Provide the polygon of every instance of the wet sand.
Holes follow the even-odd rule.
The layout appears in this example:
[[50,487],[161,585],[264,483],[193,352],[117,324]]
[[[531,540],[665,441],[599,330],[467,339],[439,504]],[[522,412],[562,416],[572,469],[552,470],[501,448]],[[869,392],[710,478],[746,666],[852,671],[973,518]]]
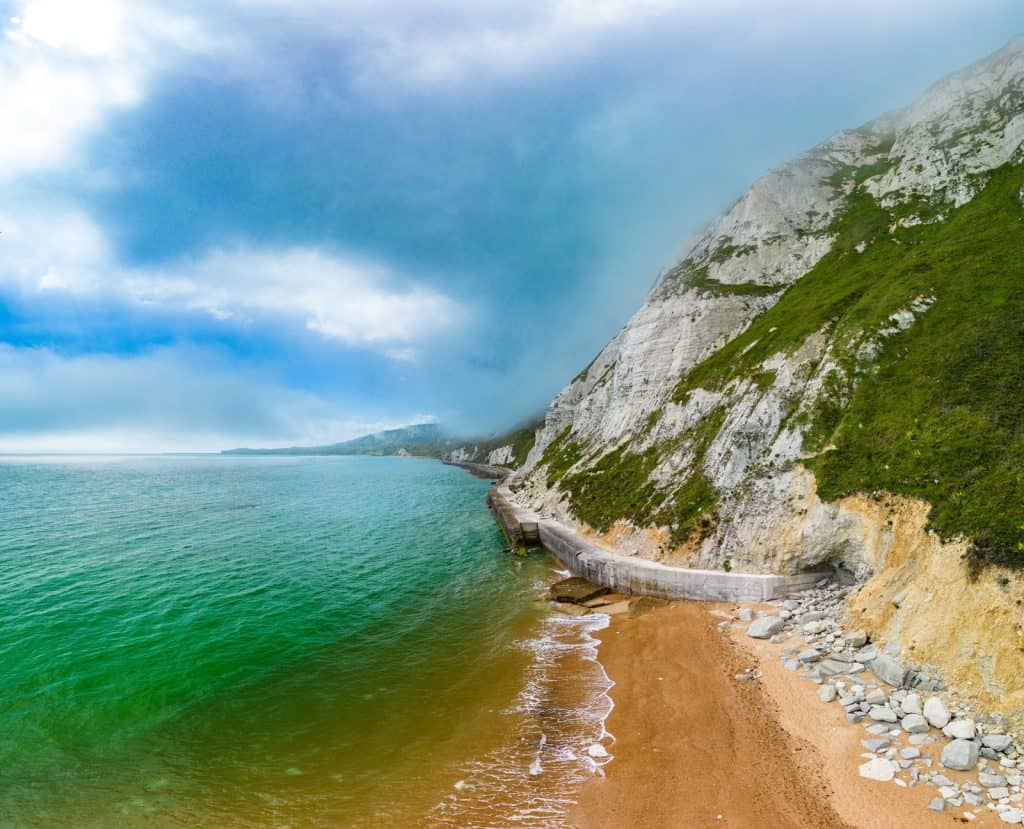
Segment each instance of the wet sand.
[[[601,635],[600,658],[615,685],[610,693],[616,706],[606,724],[617,740],[609,747],[616,758],[605,768],[606,776],[585,784],[570,818],[577,829],[732,827],[736,829],[869,829],[950,826],[954,818],[926,811],[934,790],[926,785],[908,790],[859,778],[861,728],[847,724],[839,708],[819,702],[815,686],[784,670],[767,643],[735,642],[718,632],[709,605],[677,603],[634,618],[616,619]],[[734,676],[758,663],[765,675],[757,681],[737,681]]]

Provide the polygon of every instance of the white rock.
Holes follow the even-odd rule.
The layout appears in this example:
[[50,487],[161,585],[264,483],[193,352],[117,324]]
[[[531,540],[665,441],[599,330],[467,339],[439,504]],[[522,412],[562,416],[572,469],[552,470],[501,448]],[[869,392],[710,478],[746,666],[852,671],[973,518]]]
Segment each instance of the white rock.
[[942,765],[951,769],[963,771],[973,769],[978,759],[979,750],[977,743],[969,740],[955,739],[944,747],[941,756]]
[[976,725],[973,719],[967,718],[964,718],[951,721],[943,730],[943,733],[952,740],[971,740],[975,737],[976,731]]
[[905,715],[901,723],[903,729],[909,733],[914,734],[926,733],[929,729],[929,725],[926,719],[920,714],[913,713]]
[[749,608],[742,608],[739,612],[739,620],[743,622],[750,622],[754,620],[754,611]]
[[947,708],[940,698],[932,696],[926,701],[923,710],[923,714],[928,721],[933,727],[941,729],[945,727],[950,721],[950,715]]
[[767,616],[756,619],[748,628],[747,635],[756,639],[767,639],[781,631],[784,627],[784,621],[778,617],[774,616]]
[[1003,822],[1011,824],[1021,824],[1024,820],[1024,811],[1016,808],[1011,808],[999,813],[1000,818]]
[[887,654],[879,654],[869,664],[870,669],[877,677],[891,686],[898,687],[904,683],[907,673],[905,665],[897,659]]
[[882,706],[876,705],[871,708],[868,714],[869,718],[877,722],[896,723],[898,718],[893,710],[887,706]]
[[824,685],[819,690],[818,696],[821,701],[826,703],[834,701],[836,699],[837,693],[835,686],[831,685]]
[[885,705],[888,701],[887,695],[881,690],[876,689],[869,692],[865,697],[865,701],[872,705]]
[[859,770],[859,776],[880,782],[887,782],[893,779],[897,770],[897,766],[889,760],[882,758],[877,758],[860,765]]
[[1005,751],[1012,743],[1012,737],[1001,734],[990,734],[983,737],[982,742],[984,746],[991,748],[997,751]]
[[906,695],[901,704],[904,713],[909,714],[922,714],[922,709],[919,695],[913,692]]
[[596,743],[590,746],[587,750],[588,755],[592,758],[607,758],[609,754],[603,745]]
[[863,647],[866,643],[868,638],[866,632],[862,630],[858,630],[846,634],[843,639],[853,647],[858,648]]

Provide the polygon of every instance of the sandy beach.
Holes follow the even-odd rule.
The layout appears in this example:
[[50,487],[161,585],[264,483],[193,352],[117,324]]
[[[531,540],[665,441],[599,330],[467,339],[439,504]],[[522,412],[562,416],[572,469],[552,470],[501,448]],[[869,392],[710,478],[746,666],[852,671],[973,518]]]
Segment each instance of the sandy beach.
[[[713,606],[678,602],[633,618],[619,617],[603,633],[599,656],[615,686],[610,693],[616,705],[606,725],[615,738],[606,776],[585,784],[571,820],[578,829],[645,827],[706,827],[824,829],[834,828],[881,829],[950,826],[954,817],[927,811],[931,788],[902,789],[858,777],[863,729],[845,722],[841,708],[820,703],[815,686],[784,669],[775,652],[776,646],[717,631]],[[761,675],[754,681],[736,681],[735,676],[756,665]],[[994,816],[986,815],[973,825],[989,825]]]

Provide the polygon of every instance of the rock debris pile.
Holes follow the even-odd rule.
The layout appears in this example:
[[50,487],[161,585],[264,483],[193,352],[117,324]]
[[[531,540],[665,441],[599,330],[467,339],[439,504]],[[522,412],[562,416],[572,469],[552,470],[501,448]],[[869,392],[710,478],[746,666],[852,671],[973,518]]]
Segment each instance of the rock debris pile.
[[[820,686],[818,696],[822,703],[841,705],[849,722],[864,726],[862,777],[903,787],[930,785],[938,792],[927,808],[940,812],[958,810],[963,820],[974,821],[981,810],[992,810],[1007,824],[1024,824],[1024,746],[994,717],[974,717],[933,672],[902,659],[898,646],[871,642],[867,631],[844,629],[838,620],[842,618],[844,602],[851,589],[827,581],[784,601],[770,603],[771,610],[744,607],[718,626],[723,630],[740,625],[749,637],[785,644],[780,653],[784,666]],[[757,677],[754,670],[736,677],[738,681]]]

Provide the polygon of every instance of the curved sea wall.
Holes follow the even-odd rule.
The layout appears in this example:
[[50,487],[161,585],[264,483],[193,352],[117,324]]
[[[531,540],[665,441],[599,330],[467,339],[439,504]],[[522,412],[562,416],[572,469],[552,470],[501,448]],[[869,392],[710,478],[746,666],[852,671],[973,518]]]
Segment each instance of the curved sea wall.
[[506,487],[496,486],[491,489],[488,502],[509,538],[517,545],[528,541],[539,543],[575,574],[621,593],[673,600],[685,599],[709,601],[751,602],[770,600],[812,586],[827,575],[824,571],[792,575],[749,574],[675,567],[644,559],[620,555],[598,545],[557,521],[545,519],[515,503]]
[[478,478],[487,479],[502,480],[510,475],[512,470],[506,467],[467,461],[454,460],[449,457],[442,457],[441,462],[446,465],[455,466],[463,469]]

